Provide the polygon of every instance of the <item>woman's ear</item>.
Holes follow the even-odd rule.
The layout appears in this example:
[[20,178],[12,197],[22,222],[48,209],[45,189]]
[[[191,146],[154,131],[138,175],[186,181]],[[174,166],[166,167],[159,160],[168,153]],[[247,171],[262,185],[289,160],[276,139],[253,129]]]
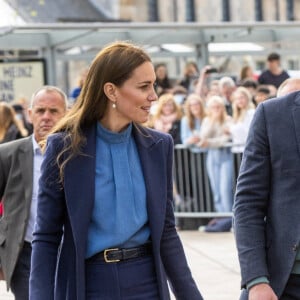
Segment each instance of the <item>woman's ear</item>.
[[104,89],[103,89],[105,94],[109,100],[115,102],[116,100],[116,87],[113,83],[109,82],[106,82],[104,85]]

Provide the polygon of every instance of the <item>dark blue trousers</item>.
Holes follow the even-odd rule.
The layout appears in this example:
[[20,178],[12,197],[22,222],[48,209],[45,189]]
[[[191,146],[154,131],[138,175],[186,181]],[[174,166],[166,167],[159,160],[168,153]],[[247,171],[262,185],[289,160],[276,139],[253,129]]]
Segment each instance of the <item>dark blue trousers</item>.
[[25,242],[19,257],[14,271],[13,274],[11,282],[11,290],[15,297],[15,300],[28,300],[29,298],[29,278],[30,274],[31,256],[31,244],[27,242]]
[[283,294],[280,298],[280,300],[300,300],[300,275],[296,274],[291,274],[288,281]]
[[88,260],[86,263],[86,300],[112,300],[110,299],[119,300],[159,300],[158,288],[153,260],[152,256],[146,256],[144,257],[123,261],[116,263],[106,263],[102,261],[92,260],[93,261]]

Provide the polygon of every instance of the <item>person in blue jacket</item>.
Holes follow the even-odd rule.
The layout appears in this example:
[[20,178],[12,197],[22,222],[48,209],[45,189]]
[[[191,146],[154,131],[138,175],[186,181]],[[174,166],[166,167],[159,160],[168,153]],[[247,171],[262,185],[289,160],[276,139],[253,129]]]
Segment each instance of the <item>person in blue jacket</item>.
[[30,300],[63,300],[122,299],[165,300],[170,299],[168,281],[176,299],[187,300],[199,300],[203,299],[190,272],[181,242],[175,228],[172,198],[172,181],[173,145],[171,136],[140,126],[147,121],[152,101],[158,100],[154,88],[156,78],[151,60],[144,50],[136,45],[124,42],[117,42],[106,46],[101,50],[92,63],[79,98],[66,117],[56,127],[53,134],[48,137],[40,182],[36,223],[32,248],[32,269],[30,277]]

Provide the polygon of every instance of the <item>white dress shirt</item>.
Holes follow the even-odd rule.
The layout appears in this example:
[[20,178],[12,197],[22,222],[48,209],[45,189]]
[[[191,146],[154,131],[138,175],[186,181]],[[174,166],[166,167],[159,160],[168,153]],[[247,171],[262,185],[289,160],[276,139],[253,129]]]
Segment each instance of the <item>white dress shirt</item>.
[[33,181],[32,194],[32,198],[30,210],[30,214],[26,232],[25,237],[25,241],[30,242],[30,244],[33,238],[33,231],[36,217],[37,209],[38,187],[38,183],[40,176],[40,170],[43,159],[43,158],[40,146],[39,146],[34,137],[34,135],[32,135],[33,149]]

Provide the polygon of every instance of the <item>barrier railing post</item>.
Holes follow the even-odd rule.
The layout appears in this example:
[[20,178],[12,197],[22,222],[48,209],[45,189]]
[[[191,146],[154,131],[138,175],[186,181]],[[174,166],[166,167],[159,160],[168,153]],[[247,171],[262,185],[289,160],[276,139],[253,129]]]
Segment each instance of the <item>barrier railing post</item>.
[[[200,151],[202,150],[194,151],[184,145],[175,145],[174,166],[174,184],[176,185],[176,189],[181,199],[179,203],[177,201],[175,208],[175,215],[178,217],[193,217],[206,218],[218,216],[229,216],[233,214],[231,212],[225,213],[218,213],[214,211],[213,197],[207,172],[206,167],[206,151]],[[234,164],[233,179],[234,177],[233,189],[235,189],[237,178],[242,157],[242,153],[232,153]]]

